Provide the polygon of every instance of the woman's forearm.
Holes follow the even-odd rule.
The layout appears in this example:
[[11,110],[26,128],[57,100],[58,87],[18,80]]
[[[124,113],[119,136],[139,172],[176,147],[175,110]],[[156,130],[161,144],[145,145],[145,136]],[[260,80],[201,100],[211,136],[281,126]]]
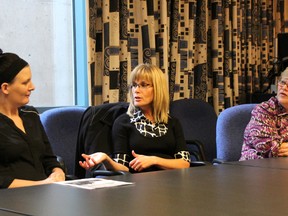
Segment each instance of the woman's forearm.
[[108,157],[107,158],[104,162],[103,160],[103,163],[108,170],[123,171],[129,172],[127,171],[129,171],[128,167],[125,166],[119,163],[115,162],[112,158]]
[[163,169],[173,169],[188,168],[190,167],[190,163],[189,162],[182,159],[166,159],[158,157],[155,157],[155,165],[160,168]]
[[22,187],[33,186],[45,184],[51,183],[53,182],[48,180],[48,179],[37,181],[26,180],[18,179],[14,179],[12,183],[10,184],[8,188],[13,188]]

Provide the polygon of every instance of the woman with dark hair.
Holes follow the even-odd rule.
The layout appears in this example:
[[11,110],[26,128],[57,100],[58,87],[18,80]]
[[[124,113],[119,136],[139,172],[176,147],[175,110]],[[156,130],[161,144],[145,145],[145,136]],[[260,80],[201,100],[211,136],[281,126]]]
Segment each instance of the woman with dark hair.
[[103,162],[107,169],[112,170],[117,170],[135,172],[151,171],[155,170],[164,169],[189,168],[190,164],[190,155],[186,148],[185,138],[179,121],[175,118],[169,116],[169,97],[168,84],[163,71],[155,65],[147,64],[140,64],[130,73],[130,102],[127,113],[120,116],[115,120],[112,131],[112,135],[114,150],[114,156],[112,160],[107,154],[99,152],[89,155],[83,154],[84,162],[79,162],[84,169],[89,169]]
[[27,105],[31,94],[35,87],[31,79],[32,77],[30,68],[27,62],[14,53],[3,53],[0,48],[0,188],[9,188],[36,185],[50,183],[65,180],[65,175],[52,150],[36,109]]

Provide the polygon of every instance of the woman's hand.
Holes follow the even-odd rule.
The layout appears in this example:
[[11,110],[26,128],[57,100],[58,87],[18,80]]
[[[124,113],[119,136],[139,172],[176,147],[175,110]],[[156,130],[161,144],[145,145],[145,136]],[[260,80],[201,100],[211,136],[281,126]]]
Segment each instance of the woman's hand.
[[52,171],[52,172],[48,178],[50,180],[53,182],[56,182],[65,181],[65,174],[62,169],[61,169],[57,167],[58,168],[54,168]]
[[90,154],[92,155],[82,154],[82,157],[86,160],[84,161],[79,161],[79,165],[85,169],[87,170],[94,167],[95,166],[105,161],[106,159],[107,161],[108,156],[107,154],[100,152],[96,152],[98,153]]
[[278,156],[281,157],[287,157],[288,155],[288,142],[283,142],[280,146],[278,152]]
[[61,169],[57,167],[52,170],[52,172],[46,179],[38,181],[25,180],[21,179],[14,179],[12,183],[9,186],[9,188],[13,188],[29,186],[39,185],[46,184],[50,184],[56,182],[65,181],[65,174],[62,169]]
[[154,156],[149,156],[136,154],[134,150],[133,149],[132,154],[134,157],[134,158],[131,162],[130,160],[129,166],[136,171],[140,172],[144,169],[146,169],[154,165],[155,163],[156,157]]

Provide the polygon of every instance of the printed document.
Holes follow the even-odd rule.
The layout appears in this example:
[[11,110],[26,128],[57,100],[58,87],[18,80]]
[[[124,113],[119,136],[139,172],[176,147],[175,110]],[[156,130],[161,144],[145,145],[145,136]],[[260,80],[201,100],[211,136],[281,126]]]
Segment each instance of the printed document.
[[73,180],[61,182],[54,183],[57,184],[59,184],[76,187],[86,189],[95,189],[111,187],[114,187],[128,185],[134,184],[130,182],[119,181],[106,179],[96,178],[87,178],[85,179]]

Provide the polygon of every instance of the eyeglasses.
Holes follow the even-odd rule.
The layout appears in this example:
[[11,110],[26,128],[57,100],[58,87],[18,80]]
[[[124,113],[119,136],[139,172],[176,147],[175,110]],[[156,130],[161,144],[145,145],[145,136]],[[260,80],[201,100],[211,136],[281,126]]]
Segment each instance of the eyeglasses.
[[278,83],[279,87],[281,87],[281,88],[285,86],[288,87],[288,80],[280,80]]
[[149,88],[149,87],[153,87],[151,84],[145,83],[144,82],[139,84],[135,83],[131,83],[133,84],[129,87],[135,89],[136,89],[138,86],[140,90],[141,89],[145,90]]

